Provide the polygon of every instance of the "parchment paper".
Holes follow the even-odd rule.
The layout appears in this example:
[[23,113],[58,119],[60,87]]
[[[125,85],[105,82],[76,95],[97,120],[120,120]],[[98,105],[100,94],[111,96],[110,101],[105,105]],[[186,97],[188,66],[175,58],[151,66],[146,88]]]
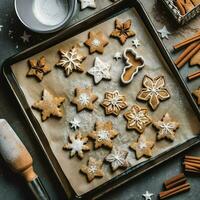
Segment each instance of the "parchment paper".
[[[77,194],[81,195],[91,190],[114,177],[122,172],[120,169],[113,173],[112,172],[109,165],[105,163],[103,167],[105,174],[103,178],[94,180],[90,183],[88,183],[85,176],[79,172],[81,164],[86,164],[89,157],[92,156],[98,159],[103,159],[110,152],[103,148],[85,153],[84,159],[81,160],[75,157],[69,159],[69,152],[63,151],[62,148],[67,139],[68,134],[73,132],[69,127],[69,121],[75,116],[81,119],[81,125],[80,132],[86,134],[93,130],[94,126],[96,120],[111,120],[115,129],[121,133],[114,140],[114,144],[123,148],[129,151],[128,158],[132,166],[136,165],[146,160],[146,158],[142,158],[138,162],[135,158],[135,154],[128,147],[132,141],[136,141],[139,135],[134,130],[130,131],[126,131],[126,121],[122,114],[129,109],[132,105],[136,103],[143,106],[147,106],[150,114],[154,120],[160,120],[165,113],[169,112],[171,116],[180,123],[180,127],[177,131],[176,138],[173,143],[163,140],[156,143],[153,149],[153,157],[179,144],[183,143],[200,132],[199,123],[192,110],[182,90],[173,75],[169,72],[165,63],[161,56],[159,51],[140,18],[135,9],[130,9],[116,17],[124,21],[130,18],[133,22],[132,27],[136,33],[136,37],[140,40],[141,44],[135,51],[144,58],[145,66],[134,78],[131,84],[122,87],[120,83],[120,78],[124,65],[123,60],[115,61],[112,56],[118,51],[121,52],[127,47],[132,47],[132,39],[128,39],[124,47],[115,39],[109,38],[109,45],[105,47],[105,51],[103,55],[96,54],[88,55],[88,47],[81,47],[81,51],[89,57],[82,63],[86,71],[82,74],[74,72],[70,77],[66,78],[63,71],[55,66],[59,59],[57,52],[61,48],[67,50],[71,48],[75,44],[84,42],[88,37],[89,30],[31,57],[38,59],[44,55],[52,68],[52,72],[45,76],[41,83],[37,82],[34,78],[27,78],[26,74],[28,70],[27,59],[13,65],[12,69],[30,107],[36,101],[40,99],[43,88],[47,89],[56,96],[65,96],[66,100],[63,107],[65,114],[63,118],[59,120],[51,118],[44,122],[41,122],[40,111],[32,110],[34,115],[40,124],[46,136],[52,150],[68,180]],[[152,77],[165,75],[166,85],[171,94],[171,98],[161,103],[156,111],[153,113],[147,103],[143,103],[136,101],[136,96],[141,88],[143,77],[147,74]],[[103,108],[99,105],[103,100],[105,91],[113,91],[117,89],[122,94],[126,96],[129,107],[121,113],[118,117],[110,116],[105,116]],[[83,111],[77,114],[75,106],[70,103],[74,96],[74,88],[88,86],[92,84],[94,93],[99,97],[95,104],[95,108],[93,112]],[[86,73],[93,65],[94,59],[97,55],[104,61],[108,62],[112,64],[111,73],[112,81],[102,81],[97,85],[93,85],[93,78]],[[117,18],[115,17],[91,29],[95,31],[103,31],[108,37],[114,27],[114,20]],[[150,125],[145,130],[145,136],[150,140],[155,141],[157,131]]]

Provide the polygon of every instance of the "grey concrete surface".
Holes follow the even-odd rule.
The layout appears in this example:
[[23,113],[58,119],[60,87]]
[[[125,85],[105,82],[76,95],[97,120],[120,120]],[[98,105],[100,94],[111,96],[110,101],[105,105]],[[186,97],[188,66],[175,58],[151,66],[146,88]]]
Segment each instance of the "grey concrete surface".
[[[66,199],[64,193],[45,159],[43,154],[31,132],[28,128],[21,113],[20,113],[16,102],[11,97],[4,86],[3,82],[0,80],[0,118],[4,118],[8,120],[20,137],[30,151],[34,159],[34,165],[52,200],[59,200]],[[0,66],[6,58],[50,37],[54,34],[46,35],[42,35],[30,32],[21,25],[15,14],[12,0],[0,0],[0,25],[4,25],[0,33]],[[152,200],[157,199],[157,195],[162,188],[162,184],[164,180],[180,172],[181,170],[181,160],[184,154],[181,154],[131,181],[100,198],[102,200],[138,200],[143,199],[142,195],[147,190],[155,194],[152,198]],[[168,15],[162,5],[154,0],[141,0],[157,29],[162,28],[163,25],[167,25],[172,34],[169,41],[164,41],[168,49],[170,50],[172,44],[178,39],[194,32],[200,25],[200,19],[199,17],[192,21],[186,26],[178,28]],[[20,177],[13,174],[4,163],[0,157],[0,200],[23,200],[32,199],[32,195],[26,185]],[[190,176],[188,179],[192,187],[191,191],[172,198],[174,200],[200,200],[200,178],[196,176]],[[97,10],[91,10],[89,9],[82,12],[77,11],[77,14],[72,23],[74,23],[80,19],[89,15],[110,4],[111,0],[97,0]],[[29,43],[24,43],[20,37],[23,33],[24,29],[32,36]],[[190,154],[200,155],[200,147],[198,145],[184,153]]]

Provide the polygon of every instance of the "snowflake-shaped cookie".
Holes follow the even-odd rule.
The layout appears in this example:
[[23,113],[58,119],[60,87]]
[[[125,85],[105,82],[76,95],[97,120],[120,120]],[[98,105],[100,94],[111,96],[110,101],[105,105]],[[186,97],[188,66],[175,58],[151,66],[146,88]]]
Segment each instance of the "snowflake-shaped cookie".
[[38,61],[34,59],[32,59],[28,60],[28,63],[30,68],[27,74],[27,76],[34,76],[40,81],[42,81],[43,78],[45,74],[46,74],[51,71],[50,67],[46,64],[46,60],[44,56],[42,56]]
[[139,137],[137,142],[133,142],[130,146],[131,149],[135,150],[137,159],[139,159],[143,156],[151,157],[152,155],[152,149],[154,145],[154,142],[148,141],[146,139],[144,135],[143,134],[139,136],[141,137]]
[[124,168],[128,167],[128,163],[127,158],[128,152],[124,150],[118,148],[114,146],[111,152],[105,159],[107,161],[110,163],[111,163],[111,164],[113,171],[117,170],[119,168]]
[[78,113],[79,112],[83,110],[84,109],[92,110],[94,109],[94,105],[93,104],[98,98],[97,96],[93,94],[92,89],[92,87],[88,87],[86,88],[76,88],[75,91],[75,96],[72,101],[73,104],[76,104],[77,108]]
[[94,81],[96,85],[97,84],[103,79],[105,79],[110,80],[111,78],[110,72],[111,66],[110,64],[104,62],[98,57],[95,58],[94,66],[87,72],[94,77]]
[[77,48],[73,47],[68,51],[59,50],[61,51],[59,51],[61,58],[59,62],[56,65],[60,67],[64,68],[66,76],[68,76],[74,71],[82,72],[84,71],[81,65],[81,64],[84,60],[86,57],[79,54]]
[[81,172],[87,175],[87,178],[90,183],[95,177],[103,177],[104,174],[102,169],[103,163],[103,161],[99,160],[94,159],[96,158],[90,157],[88,161],[88,165],[86,166],[87,165],[82,165],[80,171],[81,169]]
[[83,158],[83,151],[89,151],[90,149],[89,145],[87,145],[88,139],[87,137],[83,137],[81,133],[77,133],[76,135],[70,135],[69,138],[70,142],[64,145],[63,148],[65,150],[71,150],[70,156],[72,157],[76,154],[81,158]]
[[57,117],[61,117],[63,116],[63,112],[60,107],[65,100],[65,97],[54,97],[48,90],[44,89],[43,91],[42,100],[40,100],[34,103],[32,107],[36,109],[41,111],[42,116],[42,120],[44,121],[52,115],[53,116]]
[[138,131],[139,133],[143,133],[146,127],[147,126],[152,123],[150,122],[152,121],[149,115],[147,114],[148,110],[145,108],[138,105],[133,105],[131,109],[124,114],[124,116],[127,120],[127,128],[130,129],[134,129]]
[[88,136],[95,140],[95,147],[96,149],[102,146],[109,147],[107,148],[112,148],[113,146],[113,144],[112,139],[118,135],[118,133],[117,131],[113,129],[113,126],[111,121],[104,122],[100,121],[97,121],[95,126],[95,130],[88,134]]
[[162,101],[166,100],[170,98],[170,95],[168,91],[165,87],[165,81],[164,76],[159,76],[155,78],[152,79],[152,78],[146,75],[145,75],[143,80],[143,84],[144,88],[141,89],[137,96],[137,99],[150,102],[149,103],[149,104],[153,110],[157,110],[156,109],[159,105],[160,104],[160,100]]
[[79,118],[75,117],[68,123],[70,124],[70,128],[74,130],[76,130],[80,128],[80,126],[81,120]]
[[127,105],[125,96],[119,94],[119,93],[117,90],[113,92],[106,92],[105,95],[104,99],[101,105],[105,108],[105,111],[106,115],[113,114],[117,116],[119,115],[120,111],[126,108],[127,108],[128,105]]
[[82,10],[89,7],[90,8],[96,8],[96,5],[95,0],[79,0],[81,4],[81,10]]
[[163,117],[161,121],[153,122],[154,127],[159,130],[157,137],[158,140],[166,138],[172,141],[175,139],[175,133],[176,129],[180,128],[179,127],[179,123],[173,120],[167,112]]

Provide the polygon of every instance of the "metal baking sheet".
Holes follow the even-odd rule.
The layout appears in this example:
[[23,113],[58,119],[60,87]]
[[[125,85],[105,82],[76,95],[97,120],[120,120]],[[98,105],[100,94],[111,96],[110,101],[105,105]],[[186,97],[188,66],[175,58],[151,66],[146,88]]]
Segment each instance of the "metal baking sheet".
[[[55,37],[8,60],[4,65],[4,77],[15,95],[20,105],[40,144],[44,150],[53,168],[66,192],[69,197],[86,198],[103,193],[147,170],[191,146],[199,142],[199,135],[200,131],[198,118],[195,115],[184,93],[189,94],[177,73],[159,38],[140,4],[136,1],[132,2],[125,0],[117,3],[85,21],[81,22]],[[150,159],[143,158],[136,161],[134,152],[127,148],[131,141],[136,141],[139,135],[134,131],[126,131],[126,122],[122,115],[126,110],[122,112],[120,116],[116,117],[104,115],[104,110],[99,105],[103,99],[105,91],[112,91],[116,89],[126,96],[129,108],[136,103],[146,107],[145,103],[138,102],[135,98],[142,85],[142,80],[145,74],[153,77],[161,75],[165,76],[167,87],[171,94],[171,99],[161,103],[158,109],[154,113],[149,109],[150,114],[154,120],[160,120],[163,115],[168,112],[180,123],[180,127],[177,132],[176,140],[172,143],[167,141],[161,141],[156,143],[153,152],[153,157]],[[103,55],[94,54],[87,57],[83,64],[86,73],[92,66],[96,56],[112,64],[111,74],[115,74],[110,82],[103,81],[98,85],[94,86],[92,77],[87,75],[87,73],[80,74],[75,72],[68,78],[65,77],[63,71],[53,66],[59,61],[58,49],[62,49],[69,50],[73,45],[86,41],[89,30],[102,30],[107,36],[111,33],[114,27],[114,20],[117,18],[125,21],[130,18],[133,23],[132,28],[136,32],[136,36],[141,42],[141,46],[135,50],[138,54],[144,58],[145,66],[138,74],[130,85],[125,86],[121,86],[119,79],[124,66],[123,60],[117,62],[112,59],[116,51],[123,52],[124,49],[133,45],[130,38],[123,47],[116,39],[109,39],[110,44],[106,47]],[[80,160],[75,157],[70,160],[68,152],[62,150],[63,145],[66,141],[68,134],[72,132],[69,128],[68,122],[75,116],[79,116],[82,122],[81,132],[85,134],[93,130],[94,126],[96,120],[111,120],[114,126],[120,133],[118,137],[114,140],[114,144],[120,146],[129,152],[129,160],[131,164],[130,168],[124,171],[119,170],[112,174],[109,165],[105,164],[104,167],[105,174],[103,178],[97,179],[90,183],[87,182],[85,176],[79,172],[80,166],[86,163],[90,155],[101,160],[110,152],[103,148],[85,153],[84,159]],[[40,99],[43,88],[47,89],[55,95],[66,96],[66,101],[64,107],[65,115],[61,120],[49,119],[45,122],[41,122],[41,117],[39,112],[31,109],[31,105],[36,101]],[[86,111],[77,114],[75,106],[71,106],[70,102],[74,95],[74,88],[82,86],[87,86],[92,84],[94,93],[100,98],[95,103],[95,110],[90,113]],[[44,55],[52,68],[52,72],[45,76],[43,81],[39,84],[34,78],[27,78],[26,75],[28,69],[27,60],[31,58],[39,58]],[[155,141],[156,135],[155,129],[150,126],[146,128],[145,133],[149,140]],[[87,47],[82,47],[81,52],[87,55],[88,51]]]

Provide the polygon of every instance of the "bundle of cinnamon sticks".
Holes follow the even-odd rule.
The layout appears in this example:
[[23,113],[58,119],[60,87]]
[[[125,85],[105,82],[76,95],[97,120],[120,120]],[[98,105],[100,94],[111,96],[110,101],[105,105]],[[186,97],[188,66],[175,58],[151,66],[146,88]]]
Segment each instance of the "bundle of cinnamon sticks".
[[190,189],[190,185],[187,181],[186,176],[185,177],[184,173],[182,173],[178,174],[179,175],[173,177],[168,180],[165,181],[164,184],[166,190],[159,193],[160,200],[161,199],[165,199],[174,195],[176,195],[183,192],[188,191]]
[[190,172],[200,174],[200,157],[194,156],[185,156],[183,164],[186,172]]
[[[183,48],[185,48],[185,49],[175,61],[175,63],[178,69],[179,69],[185,65],[188,62],[196,55],[197,58],[195,59],[199,60],[200,44],[200,32],[199,30],[196,34],[191,37],[187,38],[173,46],[175,50],[179,50]],[[189,73],[188,79],[191,80],[195,79],[200,77],[200,70],[199,70],[190,74]]]

